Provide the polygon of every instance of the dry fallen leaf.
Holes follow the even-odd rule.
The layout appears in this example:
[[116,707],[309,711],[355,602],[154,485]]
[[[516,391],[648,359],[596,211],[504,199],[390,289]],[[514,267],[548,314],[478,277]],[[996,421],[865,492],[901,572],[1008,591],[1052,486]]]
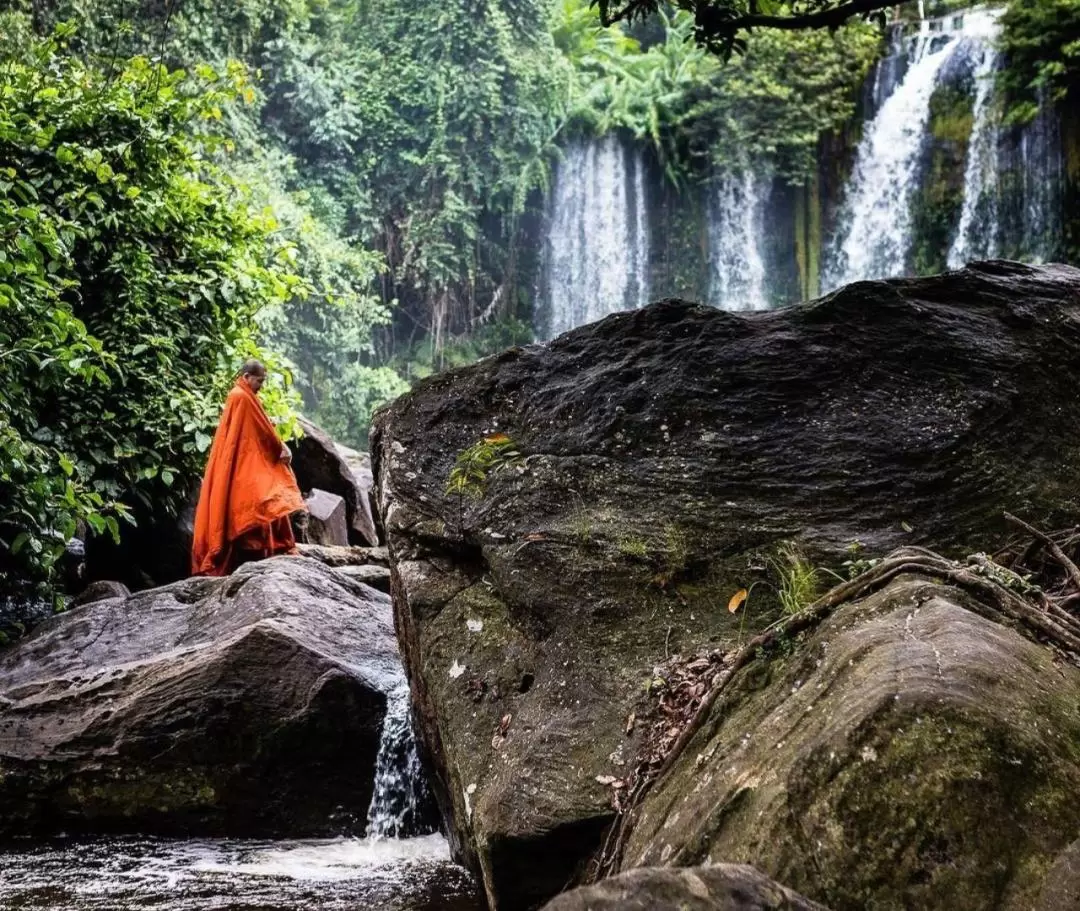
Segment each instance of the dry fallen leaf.
[[599,775],[594,778],[597,782],[603,785],[612,785],[618,780],[615,776],[609,775]]
[[630,735],[634,729],[636,718],[636,712],[631,712],[627,719],[625,729],[625,734]]
[[736,592],[729,601],[728,608],[729,612],[735,613],[746,600],[748,596],[748,590],[744,588]]
[[484,438],[484,442],[491,444],[498,444],[510,442],[510,437],[504,433],[495,433]]

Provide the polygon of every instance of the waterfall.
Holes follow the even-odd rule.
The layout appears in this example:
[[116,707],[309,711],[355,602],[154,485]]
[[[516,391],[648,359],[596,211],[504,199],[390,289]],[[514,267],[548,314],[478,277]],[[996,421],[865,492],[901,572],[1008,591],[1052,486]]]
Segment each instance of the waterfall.
[[1064,216],[1064,165],[1059,119],[1049,103],[1042,97],[1039,112],[1035,119],[1021,130],[1019,144],[1013,165],[1021,176],[1022,211],[1020,218],[1018,250],[1016,255],[1033,262],[1044,262],[1057,255],[1061,247]]
[[422,834],[424,805],[429,801],[411,721],[409,686],[403,683],[388,694],[377,760],[373,795],[367,822],[367,836],[374,839],[393,838]]
[[769,183],[745,168],[740,175],[729,175],[720,180],[710,204],[708,235],[710,255],[710,301],[724,310],[762,310],[770,306],[765,291],[765,267],[760,245],[763,238],[763,217]]
[[854,171],[840,218],[840,229],[829,248],[821,285],[826,291],[859,279],[893,276],[904,273],[911,242],[911,199],[917,175],[922,142],[930,112],[929,104],[939,71],[956,47],[959,39],[950,36],[941,48],[927,21],[922,23],[911,54],[912,60],[902,80],[865,127],[864,136],[857,150]]
[[973,124],[965,165],[963,202],[959,224],[947,258],[949,268],[959,268],[971,260],[990,258],[999,255],[1000,231],[998,198],[999,172],[999,126],[992,103],[995,74],[1003,60],[993,44],[1000,30],[997,20],[999,13],[983,13],[979,16],[972,14],[977,23],[985,23],[986,28],[980,36],[979,56],[974,73],[976,88],[973,110]]
[[641,307],[648,301],[648,230],[646,212],[644,164],[640,151],[630,149],[615,136],[610,134],[602,139],[574,142],[564,151],[564,157],[557,167],[548,218],[541,309],[544,315],[542,333],[546,339],[619,311]]

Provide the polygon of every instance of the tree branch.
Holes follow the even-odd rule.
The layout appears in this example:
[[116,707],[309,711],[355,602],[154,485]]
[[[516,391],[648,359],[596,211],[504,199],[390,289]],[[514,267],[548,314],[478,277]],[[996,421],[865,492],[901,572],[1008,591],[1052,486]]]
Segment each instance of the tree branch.
[[[698,32],[705,41],[730,38],[738,32],[755,28],[771,28],[785,30],[836,28],[853,17],[883,10],[897,5],[896,0],[850,0],[823,10],[798,15],[782,16],[757,14],[757,2],[751,0],[750,15],[738,15],[733,7],[723,0],[704,3],[683,0],[677,5],[694,13]],[[642,18],[657,10],[657,0],[630,0],[622,8],[612,11],[612,0],[593,0],[599,6],[602,22],[606,27],[618,21],[631,21],[635,18]]]
[[728,18],[724,17],[725,7],[713,4],[699,8],[697,24],[700,31],[706,38],[727,37],[739,31],[757,28],[769,28],[787,30],[837,28],[853,17],[883,10],[896,5],[895,0],[851,0],[831,8],[801,15],[785,16],[757,15],[753,14]]

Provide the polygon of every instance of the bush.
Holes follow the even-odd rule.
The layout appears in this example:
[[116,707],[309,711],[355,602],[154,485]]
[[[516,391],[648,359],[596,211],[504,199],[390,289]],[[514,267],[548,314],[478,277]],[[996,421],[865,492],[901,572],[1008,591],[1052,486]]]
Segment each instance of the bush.
[[[55,38],[36,42],[0,63],[0,390],[0,587],[16,579],[48,580],[65,543],[81,520],[94,532],[119,536],[119,521],[131,518],[135,503],[173,511],[184,497],[183,482],[200,474],[222,398],[239,358],[255,354],[253,316],[262,307],[278,303],[304,290],[290,267],[291,249],[276,238],[274,221],[252,209],[243,190],[209,162],[227,146],[212,134],[223,106],[247,90],[240,69],[222,76],[204,67],[192,78],[135,58],[105,73],[62,51],[69,29],[59,29]],[[270,395],[272,410],[286,404],[280,392]]]

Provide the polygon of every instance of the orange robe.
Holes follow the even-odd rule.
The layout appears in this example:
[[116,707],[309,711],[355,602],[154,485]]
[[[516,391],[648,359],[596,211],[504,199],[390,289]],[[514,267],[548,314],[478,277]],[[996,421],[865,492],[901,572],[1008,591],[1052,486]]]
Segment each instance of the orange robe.
[[211,448],[196,511],[192,555],[192,574],[220,576],[228,574],[246,559],[259,558],[292,551],[296,546],[288,515],[306,507],[291,468],[280,459],[282,443],[256,395],[241,378],[229,393]]

